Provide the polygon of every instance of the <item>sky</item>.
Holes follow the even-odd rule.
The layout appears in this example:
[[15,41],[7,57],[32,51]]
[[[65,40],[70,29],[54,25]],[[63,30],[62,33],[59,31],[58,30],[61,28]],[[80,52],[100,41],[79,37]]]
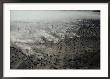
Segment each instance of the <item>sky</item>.
[[45,11],[41,10],[32,10],[34,11],[30,10],[32,11],[28,10],[11,10],[10,16],[11,14],[10,18],[11,16],[11,21],[39,21],[43,20],[41,21],[45,20],[49,20],[47,21],[52,20],[63,19],[67,18],[71,18],[72,17],[76,19],[77,18],[83,17],[90,18],[88,17],[93,18],[99,18],[99,15],[97,14],[92,13],[94,12],[88,11],[60,11],[62,10],[58,11],[59,10],[55,11],[51,11],[47,10],[48,11],[44,10]]

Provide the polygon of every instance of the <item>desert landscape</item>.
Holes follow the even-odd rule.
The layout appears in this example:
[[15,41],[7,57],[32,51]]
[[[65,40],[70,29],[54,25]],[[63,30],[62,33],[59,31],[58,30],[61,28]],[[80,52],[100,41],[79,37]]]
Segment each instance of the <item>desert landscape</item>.
[[44,10],[36,11],[38,10],[33,11],[23,10],[24,11],[18,10],[12,10],[10,14],[11,14],[10,23],[10,69],[100,69],[100,11],[90,10],[84,11],[78,10],[80,11],[70,10],[53,10],[47,11],[49,10]]

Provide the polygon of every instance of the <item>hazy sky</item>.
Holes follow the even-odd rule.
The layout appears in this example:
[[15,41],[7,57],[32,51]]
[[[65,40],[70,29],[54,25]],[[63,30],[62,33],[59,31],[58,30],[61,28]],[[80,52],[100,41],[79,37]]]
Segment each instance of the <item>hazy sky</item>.
[[42,11],[38,10],[40,11],[36,10],[37,11],[33,10],[35,11],[25,10],[21,11],[23,10],[11,10],[11,21],[33,21],[48,20],[53,20],[57,19],[55,20],[60,19],[71,18],[72,17],[76,19],[77,18],[83,17],[88,18],[99,18],[99,15],[97,14],[92,13],[94,12],[86,11],[44,11],[40,10]]

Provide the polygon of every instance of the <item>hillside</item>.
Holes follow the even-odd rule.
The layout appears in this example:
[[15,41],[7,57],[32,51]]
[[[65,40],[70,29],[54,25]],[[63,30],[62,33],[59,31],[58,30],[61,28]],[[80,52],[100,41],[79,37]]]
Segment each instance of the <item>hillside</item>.
[[[57,14],[56,16],[55,13],[53,18],[51,19],[45,20],[39,19],[41,20],[31,22],[21,21],[12,21],[11,24],[11,41],[10,52],[11,58],[10,56],[11,61],[10,63],[11,67],[9,68],[14,69],[99,69],[100,67],[100,21],[99,14],[96,12],[85,12],[81,14],[80,11],[76,16],[71,13],[72,12],[66,12],[71,14],[63,14],[62,16]],[[62,17],[59,17],[57,16],[61,16]],[[90,13],[91,15],[91,16],[89,15]],[[79,17],[80,14],[81,16]]]

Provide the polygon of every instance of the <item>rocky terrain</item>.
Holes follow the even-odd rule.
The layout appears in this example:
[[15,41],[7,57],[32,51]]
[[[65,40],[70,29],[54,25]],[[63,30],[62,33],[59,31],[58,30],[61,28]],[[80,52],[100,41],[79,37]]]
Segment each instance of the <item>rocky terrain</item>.
[[[10,68],[13,69],[100,69],[100,19],[99,12],[84,12],[79,18],[78,14],[73,16],[72,17],[72,13],[70,12],[71,14],[69,15],[66,14],[65,16],[57,17],[50,20],[46,20],[34,22],[18,21],[12,21],[11,24],[11,37],[10,44],[11,42],[10,49]],[[92,15],[87,15],[84,13],[90,14]]]

